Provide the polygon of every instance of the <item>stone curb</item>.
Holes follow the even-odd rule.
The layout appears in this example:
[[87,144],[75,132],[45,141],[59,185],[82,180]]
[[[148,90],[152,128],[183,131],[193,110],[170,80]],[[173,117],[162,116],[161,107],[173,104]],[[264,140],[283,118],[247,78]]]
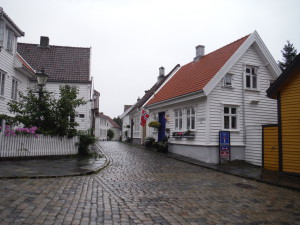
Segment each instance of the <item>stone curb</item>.
[[[95,159],[93,163],[94,164],[86,165],[78,168],[83,170],[81,172],[69,174],[59,175],[44,175],[24,176],[14,176],[0,177],[0,179],[38,179],[51,178],[68,177],[79,176],[90,175],[95,174],[106,168],[110,164],[111,160],[101,152],[100,148],[97,145],[97,148],[103,158],[97,159],[96,157]],[[100,161],[105,161],[101,163],[97,163]],[[94,167],[95,164],[99,164],[95,166]]]

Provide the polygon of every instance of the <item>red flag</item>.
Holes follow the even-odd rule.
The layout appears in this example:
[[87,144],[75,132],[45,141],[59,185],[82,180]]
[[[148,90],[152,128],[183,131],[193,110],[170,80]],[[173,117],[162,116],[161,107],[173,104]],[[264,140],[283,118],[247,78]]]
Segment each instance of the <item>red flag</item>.
[[147,118],[148,120],[149,114],[144,110],[142,110],[142,113],[140,123],[141,126],[145,126],[146,124]]

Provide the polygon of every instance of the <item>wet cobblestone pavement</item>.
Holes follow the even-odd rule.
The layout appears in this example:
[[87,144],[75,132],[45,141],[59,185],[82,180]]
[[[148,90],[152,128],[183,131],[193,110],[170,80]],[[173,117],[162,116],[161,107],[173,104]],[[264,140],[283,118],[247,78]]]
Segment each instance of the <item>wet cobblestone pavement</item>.
[[157,153],[133,147],[117,142],[100,142],[100,150],[112,160],[110,166],[95,175],[72,177],[33,179],[0,179],[0,224],[134,224],[247,224],[251,225],[262,224],[300,224],[300,192],[240,178],[176,160]]

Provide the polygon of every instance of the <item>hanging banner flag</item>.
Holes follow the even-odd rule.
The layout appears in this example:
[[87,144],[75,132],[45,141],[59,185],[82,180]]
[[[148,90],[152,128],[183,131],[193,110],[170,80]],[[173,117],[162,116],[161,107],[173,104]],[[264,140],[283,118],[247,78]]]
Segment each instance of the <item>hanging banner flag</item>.
[[142,113],[140,123],[141,126],[145,126],[146,124],[147,118],[148,120],[149,114],[144,110],[142,110]]

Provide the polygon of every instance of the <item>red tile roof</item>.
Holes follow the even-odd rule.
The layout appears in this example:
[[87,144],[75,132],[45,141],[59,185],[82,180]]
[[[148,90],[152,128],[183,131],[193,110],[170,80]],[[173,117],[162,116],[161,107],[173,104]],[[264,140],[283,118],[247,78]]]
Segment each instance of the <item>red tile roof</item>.
[[16,54],[18,59],[21,61],[23,66],[28,69],[31,73],[35,73],[35,72],[29,64],[17,53],[18,54]]
[[17,48],[18,53],[37,71],[38,71],[44,68],[46,74],[49,75],[49,81],[70,82],[74,82],[85,83],[90,82],[90,48],[69,47],[49,45],[49,48],[44,48],[38,47],[38,44],[34,44],[18,43]]
[[249,36],[248,35],[238,40],[204,56],[197,61],[191,62],[181,67],[173,76],[155,95],[147,104],[148,105],[171,99],[177,97],[184,95],[202,90],[206,85],[224,65],[237,50],[244,42]]

